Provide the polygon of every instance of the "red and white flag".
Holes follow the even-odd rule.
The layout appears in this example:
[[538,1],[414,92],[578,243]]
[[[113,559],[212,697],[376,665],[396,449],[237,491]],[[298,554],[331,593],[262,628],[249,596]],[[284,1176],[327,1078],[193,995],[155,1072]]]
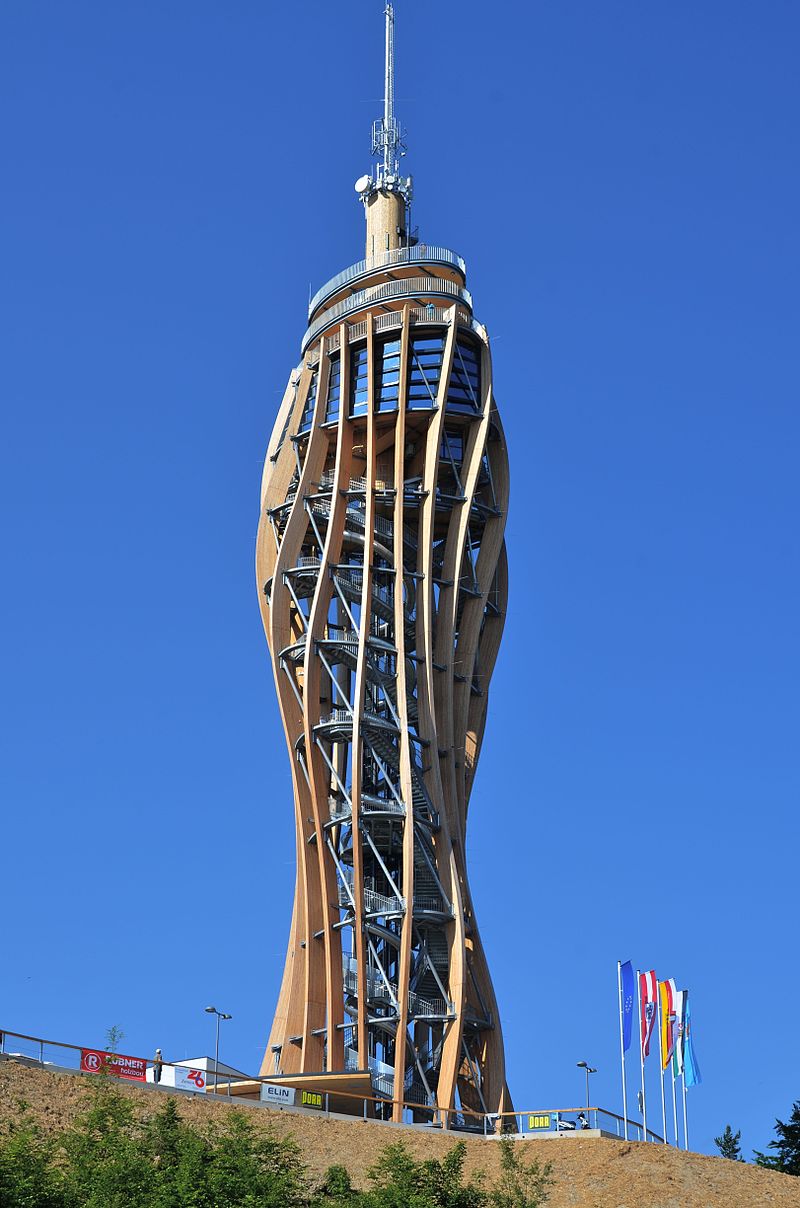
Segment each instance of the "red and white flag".
[[657,1001],[658,985],[655,970],[639,974],[641,1013],[641,1042],[642,1060],[649,1055],[651,1039],[655,1028],[657,1017]]

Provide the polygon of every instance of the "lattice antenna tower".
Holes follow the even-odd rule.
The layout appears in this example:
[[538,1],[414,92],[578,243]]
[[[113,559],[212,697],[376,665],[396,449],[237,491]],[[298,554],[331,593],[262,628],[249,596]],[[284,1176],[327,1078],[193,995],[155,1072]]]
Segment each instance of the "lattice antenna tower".
[[387,3],[385,10],[385,57],[384,110],[383,117],[375,120],[372,129],[372,155],[378,158],[374,184],[377,189],[401,192],[406,199],[410,201],[412,186],[411,178],[402,179],[400,175],[400,158],[406,154],[404,132],[396,118],[394,110],[395,90],[394,49],[394,9],[392,3]]

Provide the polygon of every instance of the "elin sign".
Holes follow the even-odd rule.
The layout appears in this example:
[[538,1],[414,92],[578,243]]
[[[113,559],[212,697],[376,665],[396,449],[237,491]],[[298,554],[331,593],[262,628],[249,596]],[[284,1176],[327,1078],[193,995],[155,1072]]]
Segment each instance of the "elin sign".
[[80,1068],[83,1072],[100,1073],[130,1080],[145,1081],[147,1064],[146,1059],[135,1057],[109,1053],[97,1050],[82,1049]]
[[261,1083],[260,1097],[261,1101],[277,1106],[292,1106],[295,1102],[295,1088],[284,1085]]

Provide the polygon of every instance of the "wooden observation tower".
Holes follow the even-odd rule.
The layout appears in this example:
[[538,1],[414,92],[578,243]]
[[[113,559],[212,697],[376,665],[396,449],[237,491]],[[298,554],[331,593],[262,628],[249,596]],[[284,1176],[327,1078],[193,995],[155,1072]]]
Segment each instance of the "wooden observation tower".
[[329,280],[311,300],[299,365],[291,374],[265,458],[257,548],[257,582],[293,775],[297,852],[296,896],[283,981],[261,1075],[311,1078],[315,1085],[365,1087],[386,1119],[430,1118],[431,1107],[451,1109],[468,1124],[470,1113],[510,1110],[499,1014],[469,890],[466,859],[466,819],[484,730],[491,677],[503,629],[507,594],[504,530],[509,490],[506,444],[494,397],[488,335],[474,317],[463,258],[446,248],[420,242],[410,234],[411,179],[401,177],[402,133],[394,115],[394,13],[386,7],[385,113],[373,126],[375,169],[355,184],[366,213],[366,257]]

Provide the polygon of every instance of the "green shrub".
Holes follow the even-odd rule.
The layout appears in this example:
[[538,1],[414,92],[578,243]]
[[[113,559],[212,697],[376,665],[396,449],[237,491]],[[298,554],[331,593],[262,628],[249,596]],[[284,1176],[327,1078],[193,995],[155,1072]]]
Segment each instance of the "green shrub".
[[550,1162],[542,1165],[535,1156],[526,1165],[521,1154],[520,1143],[512,1140],[508,1137],[501,1137],[498,1143],[501,1150],[501,1176],[491,1193],[490,1200],[491,1208],[536,1208],[545,1203],[549,1197],[548,1187],[553,1183],[551,1176],[552,1166]]

